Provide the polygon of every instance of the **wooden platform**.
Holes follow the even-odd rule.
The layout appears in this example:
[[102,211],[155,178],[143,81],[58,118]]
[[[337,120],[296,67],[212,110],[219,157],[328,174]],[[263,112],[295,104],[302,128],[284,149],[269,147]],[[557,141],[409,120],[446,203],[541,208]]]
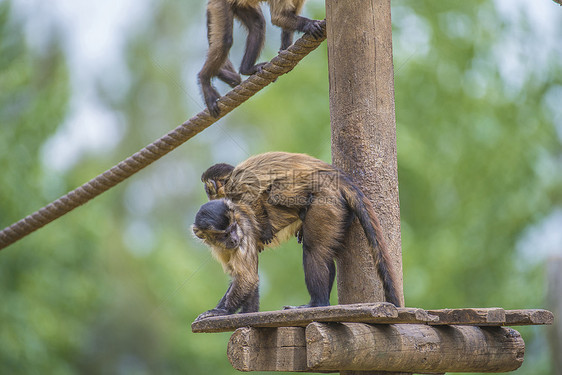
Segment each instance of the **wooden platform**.
[[388,303],[368,303],[366,304],[338,305],[332,306],[240,314],[209,318],[191,323],[192,331],[196,333],[233,331],[242,327],[304,327],[313,322],[366,323],[375,324],[413,324],[446,325],[499,326],[540,325],[553,323],[553,315],[550,311],[539,309],[511,310],[505,310],[501,308],[476,308],[425,310],[417,308],[397,308],[393,305]]
[[233,367],[240,371],[286,371],[309,372],[376,371],[406,373],[486,372],[502,372],[513,371],[522,365],[525,347],[519,332],[505,326],[553,324],[553,314],[549,311],[540,309],[520,310],[505,310],[501,308],[476,308],[429,310],[414,308],[398,308],[388,303],[366,303],[358,304],[241,314],[209,318],[192,323],[192,332],[216,332],[235,331],[228,344],[227,355]]

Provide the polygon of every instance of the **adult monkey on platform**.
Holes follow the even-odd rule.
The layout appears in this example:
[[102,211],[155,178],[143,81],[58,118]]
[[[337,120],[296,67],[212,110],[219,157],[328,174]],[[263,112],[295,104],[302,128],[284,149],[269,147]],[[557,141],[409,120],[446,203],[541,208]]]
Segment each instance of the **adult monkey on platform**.
[[[217,77],[232,87],[240,84],[241,78],[228,57],[233,41],[233,18],[238,19],[246,28],[248,33],[244,55],[240,67],[239,72],[244,75],[250,75],[260,71],[265,63],[256,64],[257,59],[263,47],[265,36],[265,21],[259,4],[265,0],[208,0],[207,7],[207,28],[209,48],[205,63],[198,75],[199,82],[206,105],[211,115],[217,117],[220,111],[217,104],[220,95],[210,82],[213,77]],[[305,0],[267,0],[270,7],[271,19],[273,24],[282,28],[281,50],[288,48],[292,43],[294,31],[308,33],[317,38],[321,37],[323,32],[320,21],[308,19],[299,15]]]
[[[252,295],[249,289],[237,285],[250,285],[257,289],[257,253],[270,242],[281,243],[298,230],[303,244],[303,264],[305,272],[305,280],[311,299],[307,307],[329,305],[329,298],[335,275],[334,259],[342,250],[346,234],[353,219],[357,217],[366,235],[378,273],[382,280],[386,300],[396,305],[400,305],[394,276],[380,225],[372,204],[346,174],[331,165],[307,155],[281,152],[271,152],[252,157],[235,167],[225,164],[216,164],[201,175],[207,194],[212,201],[201,207],[194,226],[195,233],[209,245],[221,247],[221,241],[232,243],[231,236],[235,236],[237,240],[244,238],[251,246],[239,246],[229,250],[231,254],[253,255],[248,259],[256,263],[249,266],[243,262],[245,270],[256,270],[249,273],[237,271],[237,266],[232,267],[233,283],[217,307],[201,317],[234,313],[242,305],[230,303],[230,309],[224,309],[224,304],[233,300],[228,295],[245,296]],[[226,219],[226,212],[236,212],[238,208],[252,218],[251,225],[239,225],[237,220]],[[225,270],[232,266],[223,262]],[[212,199],[227,198],[218,200],[218,206]],[[264,238],[264,233],[269,233],[270,238]],[[215,228],[210,232],[205,232],[209,228]],[[240,304],[246,300],[240,297]]]

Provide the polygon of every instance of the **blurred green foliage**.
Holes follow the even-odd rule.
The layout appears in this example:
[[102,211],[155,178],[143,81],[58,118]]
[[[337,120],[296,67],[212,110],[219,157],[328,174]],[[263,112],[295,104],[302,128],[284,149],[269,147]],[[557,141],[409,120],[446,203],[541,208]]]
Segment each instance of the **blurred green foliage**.
[[[326,46],[321,46],[292,71],[212,127],[154,165],[99,198],[0,253],[0,374],[68,374],[234,373],[225,356],[228,334],[192,334],[188,325],[199,313],[214,306],[229,282],[205,248],[191,237],[189,226],[205,197],[198,176],[208,166],[221,160],[235,164],[253,154],[273,150],[304,152],[329,161],[330,143]],[[519,244],[526,231],[562,206],[561,169],[560,121],[549,102],[562,102],[562,58],[559,52],[544,51],[544,60],[536,58],[544,36],[536,33],[528,22],[507,22],[492,2],[483,0],[438,2],[406,0],[393,4],[396,106],[405,292],[407,305],[426,308],[502,306],[508,308],[544,307],[543,259],[525,263]],[[150,10],[123,46],[129,77],[124,87],[108,79],[97,82],[96,95],[125,125],[120,143],[111,151],[77,159],[69,170],[57,171],[45,163],[42,150],[67,117],[71,95],[70,74],[62,47],[64,39],[54,26],[46,48],[33,49],[23,35],[25,21],[12,15],[10,0],[0,2],[0,226],[4,227],[30,213],[138,150],[202,108],[195,77],[203,62],[206,46],[203,2],[150,2]],[[307,299],[298,244],[294,241],[277,250],[261,254],[262,311],[303,303]],[[518,374],[548,374],[551,370],[543,328],[521,328],[527,345],[526,361]],[[506,44],[529,53],[521,55],[515,84],[506,73]],[[268,26],[267,43],[262,59],[270,59],[278,49],[279,30]],[[232,61],[239,61],[245,36],[237,26]],[[311,1],[305,12],[313,18],[324,18],[323,3]],[[223,94],[227,87],[217,84]]]

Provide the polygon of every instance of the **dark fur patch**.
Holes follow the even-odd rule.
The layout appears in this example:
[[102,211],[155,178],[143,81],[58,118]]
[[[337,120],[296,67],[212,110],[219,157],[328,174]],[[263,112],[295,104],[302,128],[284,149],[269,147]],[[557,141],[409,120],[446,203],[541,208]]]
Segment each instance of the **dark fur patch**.
[[206,203],[200,208],[196,215],[194,226],[202,230],[207,230],[211,229],[220,230],[226,230],[230,223],[230,219],[228,213],[228,207],[222,199],[217,200],[213,200]]
[[203,182],[209,180],[224,180],[234,170],[234,166],[224,163],[220,163],[214,165],[209,168],[202,174],[201,179]]

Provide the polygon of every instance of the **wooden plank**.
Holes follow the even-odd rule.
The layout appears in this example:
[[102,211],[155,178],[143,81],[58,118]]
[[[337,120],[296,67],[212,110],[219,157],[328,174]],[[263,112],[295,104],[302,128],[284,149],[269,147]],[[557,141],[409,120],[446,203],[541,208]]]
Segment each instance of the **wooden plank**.
[[311,371],[326,370],[367,371],[388,371],[421,373],[450,372],[501,372],[512,371],[520,367],[523,361],[524,343],[519,333],[509,327],[433,326],[418,324],[372,325],[357,323],[326,324],[322,323],[312,323],[306,328],[307,350],[307,365]]
[[305,327],[312,322],[356,322],[378,324],[418,324],[422,323],[434,325],[468,325],[483,326],[530,325],[553,324],[553,312],[541,309],[515,310],[504,310],[500,308],[474,308],[458,309],[426,310],[415,308],[396,308],[393,304],[383,303],[369,303],[365,304],[339,305],[322,307],[252,313],[213,317],[192,323],[192,331],[196,333],[205,332],[221,332],[232,331],[242,327]]
[[398,317],[398,311],[396,307],[389,303],[375,303],[331,306],[252,313],[213,317],[193,322],[191,328],[194,333],[207,332],[218,332],[233,331],[238,328],[243,327],[278,327],[282,326],[291,327],[305,327],[310,323],[314,321],[327,322],[339,322],[343,321],[350,322],[390,323],[395,321]]
[[427,311],[419,308],[398,308],[398,319],[392,324],[407,324],[412,323],[416,324],[423,323],[435,323],[439,321],[438,317],[434,315],[430,315]]
[[438,321],[429,323],[435,325],[468,325],[487,326],[491,325],[493,326],[504,325],[506,321],[506,317],[505,310],[501,308],[464,308],[462,309],[450,309],[430,310],[426,311],[431,315],[437,316],[439,319]]
[[548,325],[553,324],[554,318],[554,314],[548,310],[540,309],[528,309],[524,310],[506,310],[506,320],[505,325],[517,326],[522,325]]
[[307,368],[305,329],[300,327],[282,327],[280,328],[240,328],[235,331],[230,340],[228,345],[227,354],[229,360],[234,368],[240,371],[306,371]]

